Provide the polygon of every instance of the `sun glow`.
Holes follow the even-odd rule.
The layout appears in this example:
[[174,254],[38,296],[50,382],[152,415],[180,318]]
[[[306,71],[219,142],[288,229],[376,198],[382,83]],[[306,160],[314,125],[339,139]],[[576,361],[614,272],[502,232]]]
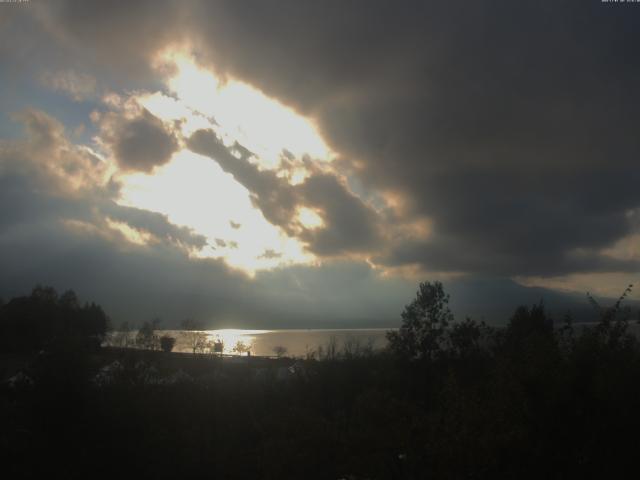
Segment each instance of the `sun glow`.
[[[255,339],[255,335],[269,333],[271,330],[252,330],[230,329],[218,329],[220,330],[207,331],[207,338],[211,343],[221,341],[223,344],[223,354],[242,354],[253,350]],[[244,347],[248,349],[243,352],[236,347]]]
[[[238,142],[256,154],[263,167],[274,168],[278,166],[284,149],[298,158],[307,155],[315,159],[329,161],[334,156],[321,137],[312,121],[298,114],[292,109],[269,97],[250,85],[233,79],[222,80],[212,72],[199,67],[189,55],[169,50],[158,57],[156,65],[168,67],[174,74],[167,80],[167,85],[174,96],[190,111],[207,118],[216,124],[220,134]],[[163,108],[171,108],[167,105]]]
[[120,222],[107,218],[106,220],[107,224],[111,229],[120,233],[125,239],[134,244],[143,246],[148,244],[152,242],[152,236],[148,233],[139,231],[131,227],[127,223]]
[[[186,149],[175,155],[167,165],[159,168],[151,175],[139,173],[125,176],[121,204],[164,213],[173,224],[186,226],[207,237],[208,245],[194,255],[201,257],[224,258],[228,264],[252,274],[257,270],[293,263],[309,263],[314,258],[304,251],[300,243],[266,221],[261,213],[251,203],[248,191],[210,159],[193,153]],[[275,252],[266,256],[265,252]]]
[[305,207],[300,207],[297,212],[297,219],[300,224],[306,229],[313,229],[318,228],[324,225],[324,222],[322,218],[315,210]]
[[[308,162],[329,162],[333,155],[320,136],[312,122],[247,84],[231,79],[221,80],[212,72],[199,67],[191,57],[183,53],[169,52],[158,57],[159,71],[171,72],[165,79],[169,94],[161,92],[135,92],[131,99],[168,124],[173,124],[183,138],[187,138],[199,129],[212,129],[228,146],[238,142],[255,154],[250,160],[262,169],[272,169],[291,184],[301,183],[306,176]],[[122,175],[121,204],[163,213],[176,225],[187,226],[208,239],[208,246],[190,254],[201,257],[223,258],[230,266],[241,269],[252,275],[258,270],[317,261],[313,255],[305,251],[303,244],[268,222],[251,201],[250,192],[214,161],[183,148],[166,164],[157,168],[150,174],[137,173]],[[317,212],[307,208],[301,208],[296,219],[303,228],[318,228],[324,224]],[[144,241],[118,226],[113,226],[132,241]]]

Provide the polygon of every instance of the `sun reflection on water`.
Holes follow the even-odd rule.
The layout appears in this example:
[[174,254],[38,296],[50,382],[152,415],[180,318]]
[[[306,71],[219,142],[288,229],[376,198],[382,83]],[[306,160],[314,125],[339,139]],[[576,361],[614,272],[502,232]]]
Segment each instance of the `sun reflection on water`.
[[[207,340],[212,344],[219,341],[223,342],[223,354],[236,355],[245,355],[249,352],[254,353],[253,350],[256,339],[256,335],[270,333],[272,330],[253,330],[231,329],[206,330]],[[247,348],[244,351],[242,347]]]

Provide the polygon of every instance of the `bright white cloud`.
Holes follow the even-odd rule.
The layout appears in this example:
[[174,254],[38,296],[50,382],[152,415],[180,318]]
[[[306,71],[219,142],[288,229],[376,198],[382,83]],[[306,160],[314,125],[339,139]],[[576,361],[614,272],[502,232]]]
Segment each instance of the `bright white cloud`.
[[[150,175],[138,173],[123,177],[120,204],[165,213],[173,224],[186,226],[207,237],[209,245],[198,252],[197,256],[205,257],[224,258],[229,265],[252,273],[257,270],[293,263],[310,263],[314,258],[303,251],[302,245],[296,240],[288,237],[278,228],[271,225],[251,203],[248,191],[211,160],[184,149],[174,156],[173,160]],[[280,256],[264,256],[264,252],[270,250],[277,252]]]
[[315,159],[331,160],[332,153],[318,132],[312,121],[298,114],[290,108],[266,96],[260,91],[245,83],[233,79],[221,80],[212,72],[198,67],[191,57],[181,53],[168,51],[158,58],[158,63],[173,66],[168,70],[174,72],[167,81],[168,87],[182,105],[186,106],[193,112],[198,112],[208,117],[216,122],[220,134],[242,144],[258,156],[263,166],[275,167],[279,164],[281,152],[285,149],[299,157],[308,155]]
[[[128,115],[143,108],[167,124],[172,123],[184,139],[200,129],[213,129],[229,146],[238,142],[254,154],[250,159],[262,168],[273,169],[292,184],[300,183],[308,174],[304,163],[330,161],[333,155],[318,133],[312,122],[245,83],[231,80],[222,81],[211,72],[197,66],[190,56],[170,51],[158,58],[159,71],[172,72],[165,80],[170,93],[156,92],[133,92],[127,98],[114,94],[105,97],[105,106]],[[302,263],[307,264],[317,261],[314,256],[305,251],[303,244],[266,220],[261,212],[252,203],[249,190],[209,159],[182,148],[169,161],[149,174],[141,173],[121,174],[121,204],[165,214],[172,223],[188,227],[208,238],[208,246],[194,254],[203,257],[224,258],[227,264],[253,274],[257,270]],[[322,225],[322,218],[313,210],[300,211],[299,221],[307,228]]]

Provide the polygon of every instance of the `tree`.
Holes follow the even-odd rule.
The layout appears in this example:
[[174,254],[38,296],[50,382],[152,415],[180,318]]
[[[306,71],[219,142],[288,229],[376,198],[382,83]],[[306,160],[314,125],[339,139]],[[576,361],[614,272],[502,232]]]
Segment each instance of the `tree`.
[[189,346],[192,350],[193,354],[205,352],[204,351],[207,345],[207,334],[203,331],[204,327],[201,323],[191,318],[187,318],[181,322],[181,326],[182,330],[181,335],[185,344]]
[[324,345],[319,345],[317,349],[317,353],[318,359],[323,360],[334,360],[338,359],[339,355],[338,346],[338,340],[335,335],[331,335],[327,341]]
[[49,304],[53,304],[57,303],[58,299],[58,295],[55,289],[50,286],[37,285],[33,289],[31,295],[31,299],[37,302],[42,303]]
[[619,347],[635,340],[634,336],[628,332],[629,321],[632,316],[632,311],[630,307],[622,305],[628,295],[632,293],[633,284],[629,284],[612,307],[602,307],[596,299],[588,292],[587,297],[592,306],[598,314],[599,320],[594,332],[601,340],[605,342],[611,347]]
[[374,339],[372,338],[363,339],[358,337],[349,335],[344,339],[342,350],[342,357],[346,359],[362,358],[371,356],[374,351]]
[[588,301],[598,314],[600,323],[606,328],[608,328],[612,322],[617,321],[627,322],[631,316],[631,309],[628,307],[623,307],[622,304],[629,294],[631,294],[633,289],[633,284],[629,284],[617,300],[613,306],[606,308],[601,306],[599,302],[588,292],[587,293]]
[[160,339],[160,346],[163,351],[167,353],[171,352],[176,342],[175,338],[167,335],[163,335]]
[[544,307],[544,303],[540,303],[529,308],[523,305],[518,307],[511,318],[505,332],[507,340],[517,345],[533,337],[538,337],[552,339],[554,334],[553,321],[547,314]]
[[112,340],[111,339],[113,345],[118,347],[125,348],[129,347],[131,344],[131,328],[128,321],[124,321],[113,335]]
[[137,333],[135,343],[140,347],[146,349],[156,350],[160,348],[160,341],[158,336],[155,332],[161,321],[159,318],[155,318],[150,321],[145,321]]
[[251,350],[251,345],[248,345],[243,342],[244,341],[238,340],[236,344],[233,349],[233,351],[238,353],[241,355],[246,352],[248,355]]
[[279,345],[275,346],[274,346],[272,350],[277,357],[279,358],[284,356],[287,352],[288,351],[286,347]]
[[412,359],[434,359],[441,351],[443,346],[445,333],[449,323],[453,321],[453,315],[448,307],[449,301],[449,295],[445,293],[441,282],[421,282],[415,298],[410,304],[406,305],[402,315],[403,322],[398,331],[387,331],[387,337],[391,351],[402,357]]
[[68,290],[62,294],[59,299],[59,305],[63,308],[71,310],[80,310],[80,303],[76,294],[73,290]]
[[105,313],[101,306],[93,302],[87,303],[79,310],[71,310],[72,313],[76,313],[76,319],[74,323],[80,326],[82,334],[89,338],[98,345],[101,344],[110,328],[110,319]]
[[478,354],[482,351],[484,345],[491,335],[492,331],[484,322],[477,322],[468,317],[462,322],[458,322],[453,325],[448,335],[449,346],[451,354],[461,358],[467,358],[472,357]]
[[34,288],[29,296],[15,297],[1,307],[0,320],[0,350],[11,351],[37,351],[48,348],[54,342],[66,342],[71,339],[76,343],[95,349],[99,347],[105,336],[109,327],[109,319],[100,306],[94,303],[86,304],[81,307],[76,295],[73,291],[69,290],[59,297],[55,289],[51,287],[38,285]]
[[222,339],[218,337],[214,341],[212,346],[213,352],[213,353],[217,354],[222,355],[224,351],[224,343]]

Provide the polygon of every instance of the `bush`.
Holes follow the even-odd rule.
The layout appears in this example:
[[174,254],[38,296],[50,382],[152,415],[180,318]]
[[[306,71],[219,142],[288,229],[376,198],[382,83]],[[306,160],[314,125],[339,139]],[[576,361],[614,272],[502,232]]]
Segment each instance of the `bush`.
[[160,346],[162,350],[163,351],[167,353],[171,352],[174,347],[176,342],[175,338],[167,335],[163,335],[165,336],[160,337]]

